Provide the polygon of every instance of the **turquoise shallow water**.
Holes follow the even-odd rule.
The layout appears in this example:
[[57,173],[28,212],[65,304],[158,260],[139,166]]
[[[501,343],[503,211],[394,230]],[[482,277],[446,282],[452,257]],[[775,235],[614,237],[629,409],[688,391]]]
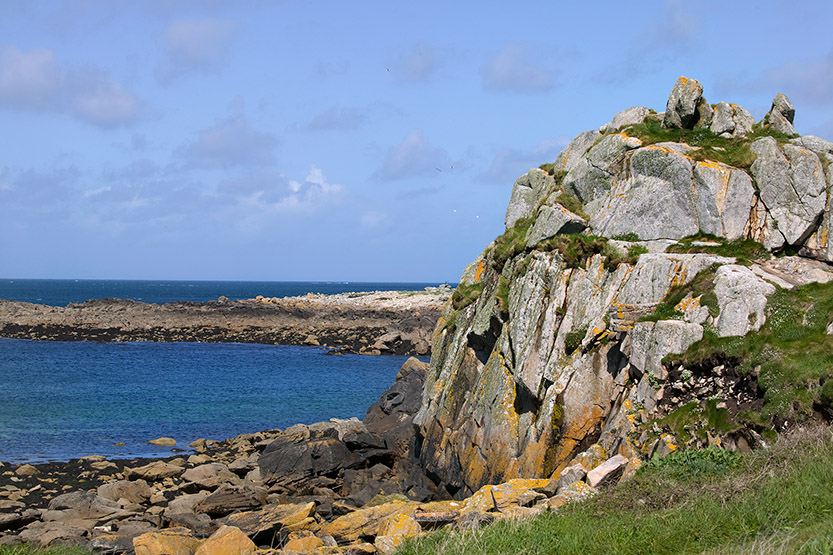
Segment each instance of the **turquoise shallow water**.
[[[96,453],[112,457],[161,456],[170,454],[170,449],[151,446],[146,441],[161,436],[175,437],[179,448],[200,437],[224,439],[245,433],[336,418],[362,417],[368,408],[391,383],[406,357],[326,356],[323,350],[312,347],[237,344],[41,342],[0,338],[0,461],[37,462],[68,459]],[[357,291],[423,289],[428,283],[270,282],[94,280],[34,280],[0,279],[0,298],[60,306],[89,299],[115,297],[154,303],[213,300],[222,295],[232,299]]]
[[113,457],[158,456],[170,454],[170,449],[148,445],[147,440],[162,436],[174,437],[182,448],[198,437],[224,439],[238,434],[338,418],[363,417],[366,410],[392,382],[398,370],[407,357],[331,356],[314,347],[235,344],[43,342],[0,338],[0,380],[4,386],[0,410],[0,461],[38,461],[63,460],[97,453]]

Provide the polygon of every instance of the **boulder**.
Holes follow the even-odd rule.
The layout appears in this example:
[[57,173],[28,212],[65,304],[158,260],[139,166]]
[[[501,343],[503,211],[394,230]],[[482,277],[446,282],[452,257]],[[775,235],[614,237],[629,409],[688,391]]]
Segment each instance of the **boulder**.
[[538,199],[547,194],[555,185],[555,179],[545,171],[535,168],[519,178],[514,184],[505,217],[505,228],[510,229],[519,219],[531,216],[538,203]]
[[633,152],[628,162],[630,178],[612,180],[609,175],[607,179],[612,184],[609,191],[596,203],[589,204],[585,209],[590,215],[590,226],[595,233],[610,237],[631,233],[635,233],[641,240],[668,239],[677,239],[695,234],[700,230],[696,206],[692,199],[693,161],[673,144],[662,143],[640,148]]
[[224,519],[224,524],[239,528],[249,537],[258,544],[271,544],[276,535],[286,530],[290,530],[307,521],[313,513],[315,506],[314,501],[309,503],[269,505],[259,510],[234,513]]
[[677,80],[669,96],[663,120],[663,126],[669,128],[676,128],[693,129],[698,122],[698,109],[704,88],[698,81],[681,76]]
[[746,172],[721,163],[709,161],[698,161],[693,164],[693,194],[699,231],[734,241],[743,237],[749,218],[750,208],[753,204],[755,190],[750,177]]
[[719,337],[736,336],[742,336],[751,331],[758,331],[766,321],[766,311],[767,297],[775,292],[775,287],[758,276],[750,269],[744,266],[736,265],[725,265],[718,268],[715,283],[714,291],[717,297],[720,313],[715,323]]
[[779,92],[774,99],[770,110],[765,116],[762,123],[764,127],[769,128],[775,131],[789,135],[795,135],[796,133],[793,125],[795,112],[795,108],[787,96]]
[[182,467],[160,461],[155,461],[148,464],[135,468],[125,467],[124,472],[126,478],[130,480],[145,480],[149,482],[157,482],[180,474],[185,470]]
[[[311,426],[299,425],[286,429],[284,433],[266,447],[257,462],[264,480],[268,483],[293,483],[316,476],[331,476],[346,468],[358,467],[364,465],[365,459],[351,451],[343,440],[339,440],[339,434],[347,434],[357,441],[368,431],[357,419],[354,426],[339,425],[331,423],[321,423]],[[351,435],[349,428],[359,428],[361,424],[361,428]]]
[[395,501],[373,507],[360,509],[342,516],[322,526],[319,534],[332,536],[339,542],[353,541],[365,536],[377,536],[384,521],[397,515],[412,515],[418,505],[417,503],[408,503],[400,501]]
[[257,489],[247,486],[237,486],[223,485],[208,496],[197,502],[194,506],[194,511],[198,513],[205,513],[213,517],[225,516],[233,512],[250,510],[258,508],[265,504],[266,498],[266,490],[262,488]]
[[602,133],[596,130],[590,130],[580,134],[568,144],[566,148],[558,155],[554,164],[555,171],[569,173],[582,159],[586,152],[602,138]]
[[559,234],[573,234],[582,232],[587,226],[586,220],[568,210],[556,202],[551,205],[545,205],[541,207],[537,214],[533,224],[527,232],[526,241],[527,247],[533,247],[541,241]]
[[238,528],[224,525],[222,526],[199,546],[194,555],[245,555],[253,553],[257,550],[257,546],[253,543],[251,539]]
[[235,485],[240,484],[241,480],[235,473],[231,472],[225,464],[215,462],[201,465],[187,470],[182,474],[182,479],[195,485],[202,489],[214,490],[225,484],[231,484]]
[[128,481],[130,480],[118,480],[118,481],[106,483],[98,487],[97,492],[100,497],[117,502],[123,499],[131,503],[136,503],[140,504],[146,502],[153,493],[146,481],[142,480]]
[[194,555],[201,541],[193,536],[189,530],[178,528],[173,528],[160,531],[150,532],[138,536],[133,539],[133,548],[136,555]]
[[14,474],[19,477],[30,477],[38,475],[40,472],[36,467],[30,464],[23,464],[14,470]]
[[775,223],[775,229],[770,230],[761,238],[768,249],[777,249],[787,245],[799,245],[815,231],[826,204],[826,185],[821,164],[816,154],[795,145],[785,144],[782,152],[774,138],[764,137],[752,143],[751,148],[757,157],[751,168],[752,175],[758,185],[761,200]]
[[564,468],[560,473],[558,480],[558,490],[561,490],[567,487],[572,483],[583,480],[587,474],[587,471],[584,466],[579,463]]
[[613,482],[619,479],[624,471],[629,462],[628,458],[621,455],[616,455],[587,473],[587,484],[593,488],[598,488],[605,484]]
[[640,140],[620,134],[614,134],[605,136],[582,156],[564,178],[564,188],[579,199],[583,203],[587,203],[604,196],[613,188],[612,179],[616,172],[616,166],[621,163],[625,153],[642,145]]
[[616,114],[610,122],[599,128],[599,133],[609,133],[617,131],[622,128],[631,125],[642,123],[651,112],[647,107],[631,107]]
[[740,106],[724,102],[720,102],[715,106],[711,123],[709,127],[713,133],[726,137],[732,137],[736,138],[745,136],[751,131],[755,121],[749,112],[744,108]]
[[411,357],[403,364],[390,388],[381,395],[379,400],[369,407],[363,421],[367,431],[383,439],[385,447],[389,448],[400,456],[404,456],[409,452],[414,436],[412,422],[413,416],[417,411],[421,403],[425,374],[428,368],[428,364]]
[[95,519],[122,511],[122,506],[111,500],[99,496],[92,492],[78,491],[69,493],[60,495],[54,498],[49,502],[48,509],[51,511],[72,511],[77,518],[86,519]]
[[168,437],[161,437],[155,439],[149,440],[148,443],[153,445],[160,446],[176,446],[176,440],[172,438]]

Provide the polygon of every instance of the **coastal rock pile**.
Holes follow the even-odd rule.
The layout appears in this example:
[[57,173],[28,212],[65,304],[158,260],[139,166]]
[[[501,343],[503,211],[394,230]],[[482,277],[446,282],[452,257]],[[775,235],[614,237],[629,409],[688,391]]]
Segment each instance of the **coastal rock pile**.
[[451,295],[450,288],[443,286],[422,291],[392,291],[279,298],[258,297],[254,299],[233,301],[223,298],[205,303],[175,302],[158,305],[118,299],[99,299],[58,307],[0,300],[0,336],[35,340],[88,341],[228,342],[320,346],[332,347],[335,354],[353,353],[368,354],[426,355],[430,353],[431,334],[443,305]]
[[[700,83],[681,77],[675,84],[662,115],[643,107],[624,110],[600,129],[581,133],[552,163],[530,171],[515,183],[506,213],[506,230],[464,271],[459,288],[439,320],[421,408],[416,417],[418,456],[423,469],[456,498],[467,497],[484,486],[514,478],[547,478],[572,465],[591,445],[630,460],[708,443],[733,447],[762,446],[766,433],[787,424],[788,418],[743,422],[734,417],[762,407],[757,380],[719,361],[707,368],[666,368],[663,357],[684,352],[699,340],[741,336],[761,329],[766,320],[768,300],[776,290],[833,278],[831,233],[832,143],[816,137],[795,135],[793,105],[780,93],[759,124],[740,105],[706,103]],[[692,415],[713,414],[733,425],[682,439],[662,419],[685,401],[695,401]]]

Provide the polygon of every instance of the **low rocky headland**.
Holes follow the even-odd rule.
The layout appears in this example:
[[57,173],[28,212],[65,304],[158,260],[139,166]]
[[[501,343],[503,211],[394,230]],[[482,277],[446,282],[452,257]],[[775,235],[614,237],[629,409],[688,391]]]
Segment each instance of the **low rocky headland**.
[[441,311],[451,294],[451,288],[441,286],[421,291],[385,291],[278,298],[259,297],[246,300],[230,300],[223,298],[205,303],[173,302],[160,305],[119,299],[99,299],[58,307],[5,300],[0,300],[0,337],[42,340],[77,341],[159,341],[224,342],[324,346],[334,348],[339,353],[426,355],[430,353],[431,335]]
[[[700,82],[681,77],[672,88],[664,114],[639,106],[622,111],[603,127],[582,133],[551,163],[530,171],[513,184],[504,230],[467,268],[432,332],[430,365],[411,358],[363,420],[341,420],[241,436],[224,442],[194,441],[195,453],[158,461],[110,461],[92,457],[59,465],[5,465],[0,471],[0,543],[79,541],[99,550],[144,555],[266,552],[299,553],[391,553],[407,538],[447,525],[466,531],[486,523],[554,512],[631,478],[646,461],[673,461],[679,453],[703,448],[744,452],[766,449],[790,431],[832,422],[833,412],[833,142],[797,134],[793,126],[794,106],[780,93],[759,123],[738,104],[706,102]],[[756,519],[747,539],[763,534],[781,517]],[[375,337],[358,346],[359,352],[383,352]],[[254,300],[243,305],[267,312],[270,304]],[[113,315],[114,329],[133,325]],[[297,335],[323,337],[308,327]]]

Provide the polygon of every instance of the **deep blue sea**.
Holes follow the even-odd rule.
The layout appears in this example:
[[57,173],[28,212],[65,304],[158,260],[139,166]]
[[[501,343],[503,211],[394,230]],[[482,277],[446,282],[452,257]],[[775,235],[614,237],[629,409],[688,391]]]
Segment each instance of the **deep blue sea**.
[[[407,357],[346,355],[328,356],[322,348],[242,344],[46,342],[0,338],[0,461],[37,462],[64,460],[92,454],[121,458],[170,455],[170,448],[150,446],[146,441],[162,436],[174,437],[181,449],[196,438],[225,439],[241,434],[336,418],[363,417],[367,408],[388,388]],[[0,280],[0,298],[57,305],[105,297],[127,298],[156,303],[178,300],[205,301],[224,295],[230,298],[300,295],[310,292],[334,293],[351,291],[421,289],[430,284],[372,283],[228,282],[182,282],[63,280],[5,280]]]

